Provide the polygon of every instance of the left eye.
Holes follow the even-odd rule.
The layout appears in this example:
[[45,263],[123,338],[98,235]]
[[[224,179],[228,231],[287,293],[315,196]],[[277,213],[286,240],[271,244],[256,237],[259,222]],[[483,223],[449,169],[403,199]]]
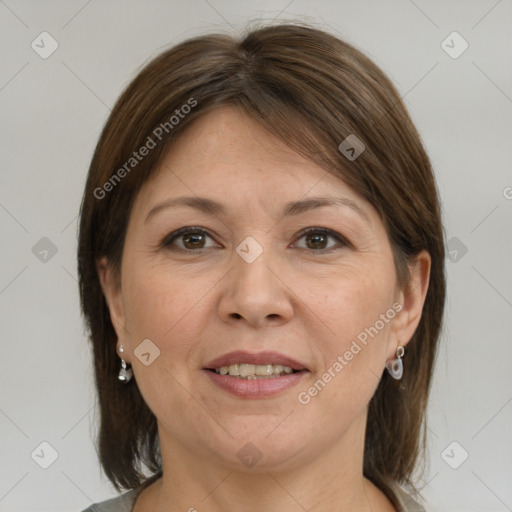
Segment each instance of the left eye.
[[324,228],[310,228],[300,234],[299,240],[305,237],[306,243],[306,249],[311,249],[319,252],[332,249],[334,247],[326,247],[329,238],[335,239],[338,243],[338,245],[344,246],[348,245],[345,239],[335,232]]

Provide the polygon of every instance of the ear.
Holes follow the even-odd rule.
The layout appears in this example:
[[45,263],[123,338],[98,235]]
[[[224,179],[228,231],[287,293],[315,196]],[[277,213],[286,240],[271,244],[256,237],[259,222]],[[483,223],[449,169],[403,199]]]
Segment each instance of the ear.
[[390,336],[390,345],[388,348],[388,358],[392,359],[396,357],[396,349],[398,345],[406,346],[410,341],[414,334],[420,321],[427,292],[429,283],[431,263],[431,259],[430,255],[427,251],[423,250],[416,256],[414,261],[409,264],[410,281],[406,288],[400,291],[398,301],[402,305],[402,309],[398,313],[393,320],[392,329],[394,335]]
[[[102,257],[97,263],[97,269],[103,293],[105,297],[109,310],[112,323],[117,335],[118,340],[117,345],[118,350],[120,345],[125,345],[126,337],[126,331],[124,309],[123,305],[121,284],[120,280],[115,274],[106,257]],[[127,359],[125,356],[123,356],[126,361]]]

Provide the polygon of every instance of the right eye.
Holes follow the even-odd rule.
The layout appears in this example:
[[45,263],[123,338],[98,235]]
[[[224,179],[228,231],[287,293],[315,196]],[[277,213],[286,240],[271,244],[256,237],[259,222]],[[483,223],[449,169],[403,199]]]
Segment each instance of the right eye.
[[[161,245],[167,249],[172,250],[177,249],[177,250],[197,252],[198,250],[210,248],[204,246],[205,240],[207,237],[212,238],[206,230],[196,227],[184,227],[166,236]],[[175,243],[176,239],[182,242],[182,246]]]

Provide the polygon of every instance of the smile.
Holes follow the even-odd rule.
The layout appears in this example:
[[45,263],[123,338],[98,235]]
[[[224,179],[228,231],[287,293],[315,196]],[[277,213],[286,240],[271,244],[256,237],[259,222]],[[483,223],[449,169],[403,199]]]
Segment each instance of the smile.
[[241,378],[249,380],[254,379],[261,379],[278,378],[283,375],[286,375],[297,372],[290,367],[278,364],[274,365],[270,364],[260,365],[245,363],[240,364],[234,364],[222,366],[213,370],[218,374]]

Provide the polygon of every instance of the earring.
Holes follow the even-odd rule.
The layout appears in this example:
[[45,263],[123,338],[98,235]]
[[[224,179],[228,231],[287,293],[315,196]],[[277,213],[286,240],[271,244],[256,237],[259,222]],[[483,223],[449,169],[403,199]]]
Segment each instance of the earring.
[[[133,372],[132,369],[127,367],[127,365],[126,361],[122,358],[121,359],[121,368],[118,375],[118,380],[122,381],[125,384],[130,381],[133,376]],[[122,353],[124,352],[124,349],[122,345],[119,348],[119,352]]]
[[399,345],[396,351],[396,358],[386,364],[386,368],[391,376],[397,380],[401,380],[403,373],[403,364],[401,359],[405,352],[404,347]]

